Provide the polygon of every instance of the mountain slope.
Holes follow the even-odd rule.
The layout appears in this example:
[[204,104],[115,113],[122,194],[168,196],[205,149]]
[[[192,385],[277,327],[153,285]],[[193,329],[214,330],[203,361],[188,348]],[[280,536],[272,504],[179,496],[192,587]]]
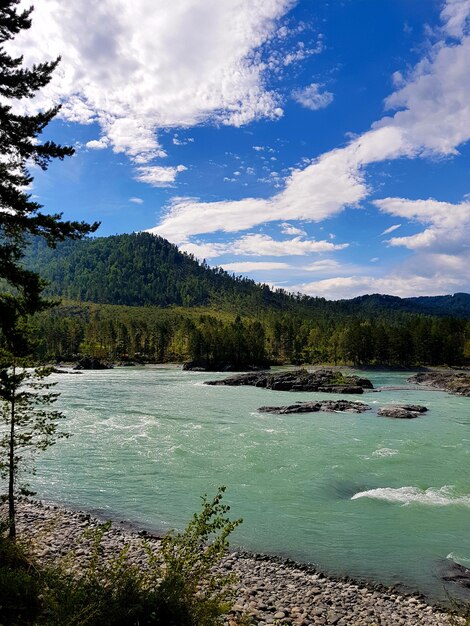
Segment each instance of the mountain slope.
[[166,240],[146,233],[138,233],[63,242],[53,251],[39,238],[33,239],[27,251],[26,265],[38,272],[49,282],[48,293],[74,300],[133,306],[207,306],[248,314],[264,309],[284,310],[306,315],[322,312],[337,316],[352,315],[373,316],[376,311],[384,314],[409,313],[457,317],[470,320],[470,295],[463,293],[443,296],[406,298],[376,294],[362,296],[351,300],[328,301],[301,295],[291,295],[282,290],[274,291],[249,279],[231,275],[219,268],[209,268],[207,264],[198,262],[193,256],[180,252],[177,247]]
[[212,304],[222,294],[229,298],[256,298],[270,304],[275,304],[271,290],[246,279],[235,279],[222,270],[212,269],[196,261],[192,256],[180,252],[178,248],[164,239],[145,233],[64,242],[51,251],[40,239],[34,239],[26,254],[26,264],[38,272],[49,282],[48,294],[59,295],[74,300],[138,306],[146,305],[167,306],[204,306]]
[[394,296],[378,294],[366,295],[349,300],[345,300],[339,301],[346,310],[349,306],[354,309],[358,308],[365,313],[368,312],[372,313],[377,310],[384,310],[442,316],[446,316],[470,319],[470,294],[462,293],[457,293],[453,295],[433,296],[428,296],[401,298]]

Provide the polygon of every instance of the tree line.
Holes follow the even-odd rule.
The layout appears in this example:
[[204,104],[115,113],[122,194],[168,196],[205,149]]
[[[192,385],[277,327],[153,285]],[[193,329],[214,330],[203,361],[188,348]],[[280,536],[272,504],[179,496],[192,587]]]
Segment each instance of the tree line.
[[36,356],[43,361],[68,361],[85,354],[112,361],[133,360],[155,363],[195,361],[205,363],[210,370],[230,363],[233,367],[262,366],[269,364],[381,364],[407,366],[418,365],[463,365],[470,358],[470,321],[408,314],[389,315],[383,318],[371,317],[317,315],[313,318],[282,312],[266,311],[257,317],[242,317],[207,309],[131,307],[77,303],[62,305],[36,317],[37,333],[41,337]]

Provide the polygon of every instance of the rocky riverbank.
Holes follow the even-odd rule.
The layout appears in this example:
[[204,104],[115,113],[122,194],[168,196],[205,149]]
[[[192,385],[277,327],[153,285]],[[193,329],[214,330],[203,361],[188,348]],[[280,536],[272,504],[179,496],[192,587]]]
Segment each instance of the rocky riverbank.
[[454,394],[470,397],[470,373],[466,372],[454,372],[448,371],[444,372],[434,371],[428,372],[420,372],[409,378],[408,381],[416,384],[428,386],[440,390],[447,391]]
[[362,394],[366,390],[374,389],[371,380],[353,375],[345,375],[339,371],[321,368],[313,371],[309,371],[305,369],[293,370],[285,372],[270,373],[265,371],[234,375],[222,380],[208,381],[204,384],[223,386],[241,386],[246,385],[281,391],[322,392],[344,394]]
[[[453,622],[443,610],[429,605],[419,596],[401,594],[392,588],[388,589],[380,585],[367,585],[349,580],[337,580],[319,573],[309,566],[270,557],[234,551],[226,556],[219,567],[225,572],[233,572],[237,575],[236,598],[231,611],[225,619],[225,626],[235,626],[237,617],[244,614],[250,617],[253,625],[262,626],[270,624],[301,626],[425,626],[450,626],[459,622]],[[69,553],[72,548],[75,552],[74,568],[88,559],[91,540],[83,537],[84,531],[97,525],[100,521],[86,513],[73,511],[39,502],[22,500],[18,506],[18,528],[21,535],[29,539],[34,553],[43,561],[52,561]],[[141,564],[146,560],[142,544],[142,533],[117,523],[104,535],[103,546],[108,554],[115,554],[129,543],[131,557],[134,562]],[[146,539],[158,550],[159,538],[146,535]]]

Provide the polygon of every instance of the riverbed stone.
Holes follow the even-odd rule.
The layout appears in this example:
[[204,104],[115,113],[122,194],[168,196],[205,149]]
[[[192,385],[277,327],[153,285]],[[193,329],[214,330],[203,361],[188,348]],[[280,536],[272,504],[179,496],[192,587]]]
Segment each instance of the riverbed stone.
[[[298,564],[288,560],[238,551],[225,556],[219,567],[220,572],[232,571],[239,578],[237,598],[224,622],[224,626],[235,626],[239,617],[248,616],[254,626],[263,626],[269,624],[294,624],[298,626],[372,626],[452,626],[457,623],[438,607],[427,604],[422,597],[393,593],[379,585],[357,584],[350,580],[334,579],[314,570],[311,566]],[[92,516],[30,500],[22,499],[18,503],[18,518],[17,523],[19,534],[31,539],[37,555],[45,563],[54,561],[59,553],[66,554],[75,549],[74,567],[79,568],[88,561],[92,542],[83,540],[83,530],[97,528],[100,521]],[[117,555],[127,543],[130,547],[129,554],[133,563],[145,563],[146,555],[141,542],[146,540],[157,556],[161,539],[149,534],[145,538],[140,537],[137,529],[121,524],[113,526],[105,533],[103,544],[110,555]],[[0,509],[0,516],[5,513],[4,505]]]

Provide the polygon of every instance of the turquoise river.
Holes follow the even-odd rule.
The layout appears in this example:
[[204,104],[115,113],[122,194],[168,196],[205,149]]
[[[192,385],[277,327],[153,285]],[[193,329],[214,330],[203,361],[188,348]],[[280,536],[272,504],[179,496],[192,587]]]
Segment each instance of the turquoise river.
[[[234,517],[245,519],[232,538],[232,544],[257,552],[266,552],[316,564],[323,571],[393,584],[400,583],[435,597],[444,596],[440,573],[447,558],[470,566],[470,399],[416,388],[406,383],[407,374],[394,372],[363,372],[381,392],[346,398],[366,401],[373,409],[365,414],[325,413],[290,415],[259,414],[258,406],[289,404],[296,400],[335,397],[324,394],[280,392],[248,387],[206,387],[202,381],[225,375],[184,372],[178,367],[119,368],[53,377],[61,394],[59,403],[67,416],[64,426],[74,436],[61,441],[38,459],[38,472],[31,482],[39,497],[136,523],[143,527],[158,530],[183,527],[200,502],[199,495],[214,494],[218,485],[227,485],[226,500]],[[377,416],[377,407],[392,402],[409,402],[427,405],[431,411],[415,420],[395,420]]]

